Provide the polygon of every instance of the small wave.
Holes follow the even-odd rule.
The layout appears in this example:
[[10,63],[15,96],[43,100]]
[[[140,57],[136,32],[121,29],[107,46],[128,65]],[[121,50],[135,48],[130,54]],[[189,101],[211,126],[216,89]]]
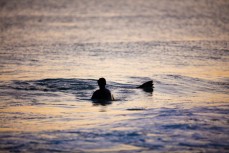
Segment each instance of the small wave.
[[[40,96],[49,95],[49,97],[56,97],[56,95],[59,95],[66,96],[66,94],[72,95],[76,97],[76,99],[80,100],[87,101],[89,100],[93,92],[98,88],[97,82],[98,81],[94,79],[90,79],[68,78],[49,78],[47,79],[22,81],[16,80],[9,82],[4,82],[0,84],[0,89],[4,89],[3,90],[6,96],[13,95],[14,95],[15,98],[19,98],[23,97],[25,99],[36,99],[36,96]],[[136,89],[136,87],[140,85],[128,84],[114,82],[110,81],[111,82],[108,82],[107,88],[110,89],[116,100],[120,101],[124,101],[128,99],[132,96],[137,96],[141,91],[140,89]]]
[[91,90],[95,89],[95,84],[93,80],[75,79],[68,79],[58,78],[56,79],[46,79],[30,81],[13,81],[13,82],[10,86],[11,88],[19,90],[29,90],[48,91],[53,91],[51,92],[63,91],[61,92],[72,90]]
[[131,111],[141,111],[146,109],[144,108],[129,108],[126,110]]
[[165,125],[161,126],[166,130],[167,129],[171,129],[169,130],[173,129],[177,129],[188,130],[195,130],[199,128],[199,127],[195,125],[185,124],[167,124],[169,125]]
[[185,94],[201,92],[216,93],[222,93],[224,94],[229,92],[228,90],[229,88],[229,84],[227,80],[219,80],[221,81],[213,80],[209,80],[191,77],[187,76],[179,75],[173,75],[167,74],[169,75],[162,76],[160,81],[155,81],[160,91],[173,94]]
[[[33,80],[25,81],[13,81],[10,83],[2,83],[1,88],[20,90],[27,91],[31,91],[54,92],[61,92],[80,95],[79,96],[85,99],[85,97],[80,96],[89,96],[97,87],[98,89],[97,81],[94,79],[64,78],[52,78],[50,79]],[[168,74],[159,77],[161,78],[154,79],[154,83],[157,91],[163,93],[175,95],[193,94],[201,92],[215,93],[219,93],[228,94],[229,84],[227,79],[223,80],[209,80],[180,75],[175,75]],[[109,82],[107,86],[113,93],[122,96],[117,98],[125,99],[125,95],[129,95],[133,93],[138,85],[133,84],[113,82]],[[134,79],[136,83],[141,81],[135,79]]]

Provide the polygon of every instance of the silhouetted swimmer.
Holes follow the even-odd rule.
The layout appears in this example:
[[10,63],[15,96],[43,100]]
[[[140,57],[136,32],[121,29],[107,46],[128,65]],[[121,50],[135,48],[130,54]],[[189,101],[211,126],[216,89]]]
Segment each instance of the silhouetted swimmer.
[[114,100],[114,98],[109,90],[107,89],[106,89],[105,85],[106,87],[106,82],[105,78],[101,78],[97,81],[100,89],[95,91],[92,96],[91,99],[94,100],[102,100],[109,101]]

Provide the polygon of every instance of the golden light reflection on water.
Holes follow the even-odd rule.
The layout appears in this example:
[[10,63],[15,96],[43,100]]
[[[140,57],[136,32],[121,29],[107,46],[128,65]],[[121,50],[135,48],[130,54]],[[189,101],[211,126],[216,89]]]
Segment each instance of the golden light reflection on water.
[[123,144],[119,144],[114,147],[106,147],[103,149],[95,149],[91,150],[89,149],[86,151],[101,152],[111,152],[124,151],[122,152],[127,151],[136,151],[142,149],[142,147],[138,147],[133,145]]
[[[212,106],[219,106],[221,102],[222,104],[229,100],[229,96],[224,94],[218,94],[204,93],[204,95],[201,93],[193,97],[186,97],[185,95],[181,97],[174,96],[163,94],[156,93],[149,97],[143,101],[139,101],[121,102],[113,102],[113,104],[106,106],[95,106],[91,103],[81,103],[77,105],[71,107],[67,105],[53,106],[49,105],[33,106],[19,106],[9,107],[1,110],[1,112],[4,116],[1,122],[2,127],[0,129],[1,132],[17,131],[32,132],[45,131],[62,130],[81,129],[105,127],[116,123],[127,122],[131,122],[132,119],[138,118],[138,116],[134,116],[138,111],[143,112],[149,109],[173,108],[177,106],[187,108],[201,107]],[[111,129],[118,131],[126,130],[130,129],[133,130],[133,127],[118,127],[111,127]],[[154,117],[159,114],[148,114],[146,118]],[[11,120],[12,117],[15,120]]]
[[[97,107],[91,107],[92,104],[88,103],[83,105],[82,108],[73,108],[75,107],[70,108],[46,106],[19,106],[6,108],[1,110],[1,113],[6,113],[6,115],[4,116],[1,124],[5,126],[0,129],[1,132],[14,131],[21,131],[28,132],[56,130],[76,129],[85,128],[91,128],[106,125],[120,121],[127,120],[134,117],[129,116],[132,112],[125,111],[121,110],[111,110],[111,109],[101,112],[101,108]],[[16,118],[13,120],[7,120],[8,116],[10,119],[13,115]],[[101,106],[103,110],[107,108]],[[120,117],[113,117],[117,115]]]
[[[126,77],[128,73],[128,76],[149,77],[153,78],[155,74],[159,75],[160,74],[174,74],[174,73],[186,76],[198,78],[209,79],[216,79],[225,78],[229,77],[229,70],[226,68],[229,67],[229,62],[225,63],[220,63],[215,66],[208,66],[210,67],[205,66],[201,67],[202,66],[185,66],[184,68],[174,67],[169,65],[165,66],[160,66],[160,64],[153,63],[148,63],[136,64],[134,68],[132,66],[135,62],[130,60],[130,63],[125,63],[125,61],[119,60],[117,64],[113,59],[110,60],[106,59],[105,61],[100,61],[88,60],[86,65],[80,67],[78,66],[71,66],[67,67],[64,65],[53,66],[47,65],[43,65],[39,67],[33,67],[26,65],[11,65],[7,66],[0,71],[5,72],[0,76],[0,80],[4,81],[17,80],[31,80],[47,78],[86,78],[87,75],[87,79],[90,78],[96,79],[106,74],[106,77],[114,81],[127,78]],[[100,68],[98,69],[91,69],[95,66]],[[145,70],[141,70],[143,66]],[[158,67],[154,65],[153,64],[159,65]],[[106,62],[106,65],[102,64]],[[10,71],[12,73],[7,73]]]
[[[190,148],[197,152],[206,148],[228,147],[219,138],[227,139],[224,131],[228,129],[228,116],[225,112],[229,101],[228,86],[229,71],[228,50],[228,1],[188,1],[170,0],[154,1],[93,1],[32,1],[5,1],[1,2],[0,9],[1,29],[0,64],[0,132],[4,137],[0,148],[6,148],[13,152],[28,151],[36,151],[40,147],[55,151],[57,145],[61,151],[65,152],[63,145],[74,146],[78,143],[83,146],[80,150],[88,152],[97,152],[134,151],[144,152],[145,148],[168,153],[168,149],[179,151],[186,149],[190,152]],[[66,90],[59,86],[52,88],[55,84],[39,81],[48,78],[54,79],[63,78],[59,81],[64,81],[68,78],[79,79],[97,79],[104,76],[110,84],[117,100],[106,106],[94,105],[90,100],[87,92],[93,88],[82,89],[75,87]],[[155,89],[153,93],[146,93],[140,90],[128,91],[124,88],[116,89],[123,83],[137,85],[146,79],[155,79]],[[25,86],[29,84],[35,85],[41,83],[48,84],[41,89]],[[85,136],[77,133],[83,131],[88,131]],[[62,140],[61,144],[53,140]],[[23,135],[28,132],[30,137]],[[126,133],[131,135],[123,138]],[[142,126],[136,124],[145,122]],[[67,139],[70,135],[76,137]],[[210,89],[204,85],[211,85]],[[202,86],[198,84],[201,79]],[[25,144],[23,139],[28,139]],[[109,145],[99,146],[104,143]],[[20,145],[21,139],[24,144]],[[93,148],[94,144],[99,145]],[[78,92],[83,95],[78,96]],[[221,122],[222,118],[226,122]],[[209,110],[203,113],[205,109]],[[105,139],[100,141],[101,137]],[[190,88],[183,92],[186,88]],[[75,133],[71,133],[72,129]]]

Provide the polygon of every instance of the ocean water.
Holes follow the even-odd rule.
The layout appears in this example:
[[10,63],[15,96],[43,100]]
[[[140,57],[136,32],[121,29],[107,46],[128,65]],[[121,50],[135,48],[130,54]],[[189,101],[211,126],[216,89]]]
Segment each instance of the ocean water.
[[[187,1],[173,0],[81,0],[70,1],[58,0],[54,1],[26,0],[21,1],[13,0],[0,0],[0,7],[0,100],[0,152],[131,152],[229,152],[229,6],[229,2],[225,0],[191,0]],[[101,77],[106,77],[108,87],[116,100],[108,103],[95,103],[90,100],[92,93],[98,88],[97,79]],[[154,89],[151,93],[135,87],[150,80],[154,81]]]

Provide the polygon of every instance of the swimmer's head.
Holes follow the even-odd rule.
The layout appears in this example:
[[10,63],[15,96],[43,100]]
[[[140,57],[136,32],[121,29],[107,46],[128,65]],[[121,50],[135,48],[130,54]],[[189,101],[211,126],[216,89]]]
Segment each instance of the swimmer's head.
[[106,84],[106,82],[105,78],[101,78],[98,80],[98,84],[100,88],[104,88]]

